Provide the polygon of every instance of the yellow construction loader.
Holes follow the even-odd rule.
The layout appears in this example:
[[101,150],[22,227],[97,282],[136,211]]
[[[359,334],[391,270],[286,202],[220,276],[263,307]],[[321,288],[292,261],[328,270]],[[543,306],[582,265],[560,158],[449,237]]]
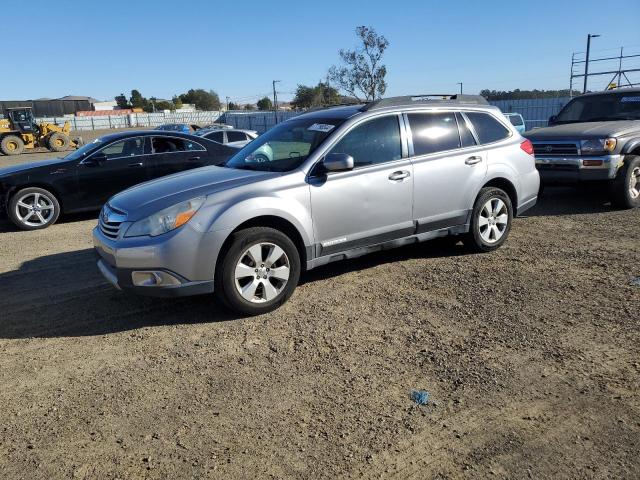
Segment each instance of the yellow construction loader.
[[4,120],[0,117],[0,151],[5,155],[17,155],[23,152],[25,148],[29,149],[44,147],[57,152],[65,151],[70,147],[79,147],[82,143],[81,138],[73,139],[69,137],[71,126],[68,120],[62,127],[49,123],[36,124],[31,107],[6,109]]

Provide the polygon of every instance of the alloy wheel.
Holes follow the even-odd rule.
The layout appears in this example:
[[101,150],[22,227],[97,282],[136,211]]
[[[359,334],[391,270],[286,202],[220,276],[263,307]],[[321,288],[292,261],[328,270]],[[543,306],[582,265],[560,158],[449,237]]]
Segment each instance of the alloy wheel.
[[28,193],[19,198],[16,204],[15,209],[16,216],[21,223],[30,227],[39,227],[45,225],[51,221],[55,214],[55,208],[53,200],[46,195],[37,193]]
[[480,235],[486,243],[491,244],[498,242],[504,235],[508,225],[509,219],[508,209],[505,203],[499,198],[494,197],[488,200],[480,211],[478,225]]
[[244,299],[252,303],[263,303],[275,299],[283,290],[287,284],[290,273],[290,265],[288,257],[282,248],[275,244],[266,242],[261,242],[249,247],[240,257],[236,265],[234,275],[236,289]]
[[636,198],[640,197],[640,165],[631,172],[629,182],[629,193],[632,199],[636,199]]

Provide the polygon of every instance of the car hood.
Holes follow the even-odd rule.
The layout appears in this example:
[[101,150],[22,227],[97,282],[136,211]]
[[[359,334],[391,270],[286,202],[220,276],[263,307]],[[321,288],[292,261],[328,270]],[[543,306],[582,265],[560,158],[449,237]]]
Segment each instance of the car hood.
[[280,175],[276,172],[263,172],[212,166],[208,166],[164,177],[137,185],[113,196],[108,202],[109,206],[127,213],[127,221],[137,221],[163,209],[199,196],[205,196]]
[[56,158],[57,159],[52,159],[34,162],[28,162],[20,164],[2,168],[0,168],[0,178],[27,171],[32,170],[48,168],[56,165],[63,164],[68,161],[64,159]]
[[525,132],[525,136],[532,141],[549,140],[601,138],[620,136],[632,131],[640,131],[640,121],[633,121],[623,120],[621,121],[586,122],[563,124],[535,129]]

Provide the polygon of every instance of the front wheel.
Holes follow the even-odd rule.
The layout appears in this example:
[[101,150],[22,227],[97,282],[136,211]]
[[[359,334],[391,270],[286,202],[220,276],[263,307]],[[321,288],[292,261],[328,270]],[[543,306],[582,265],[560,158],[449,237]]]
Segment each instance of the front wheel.
[[640,207],[640,156],[626,156],[624,166],[619,170],[615,179],[612,183],[610,192],[612,204],[619,208],[627,209]]
[[506,240],[510,231],[513,218],[513,207],[509,196],[503,190],[493,187],[488,187],[481,190],[476,200],[472,213],[470,231],[462,238],[466,247],[475,252],[488,252],[499,248]]
[[234,233],[230,244],[218,266],[215,277],[216,282],[215,289],[217,296],[234,311],[246,315],[258,315],[274,310],[286,302],[296,288],[300,274],[300,257],[297,249],[289,237],[277,230],[264,227],[254,227]]
[[8,215],[11,220],[17,227],[23,230],[34,230],[46,228],[54,223],[58,219],[60,212],[60,204],[54,195],[45,189],[30,187],[19,191],[10,199]]

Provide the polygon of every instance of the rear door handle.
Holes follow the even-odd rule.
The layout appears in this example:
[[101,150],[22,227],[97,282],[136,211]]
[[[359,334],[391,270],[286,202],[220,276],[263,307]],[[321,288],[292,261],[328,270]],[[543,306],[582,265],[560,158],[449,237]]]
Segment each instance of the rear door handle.
[[471,156],[465,160],[465,164],[468,165],[474,165],[479,163],[482,161],[482,157],[478,156]]
[[134,162],[136,163],[131,163],[127,165],[130,167],[142,167],[143,165],[143,163],[141,162]]
[[391,173],[388,178],[393,181],[397,181],[401,180],[410,176],[410,172],[408,171],[397,171],[392,173]]

